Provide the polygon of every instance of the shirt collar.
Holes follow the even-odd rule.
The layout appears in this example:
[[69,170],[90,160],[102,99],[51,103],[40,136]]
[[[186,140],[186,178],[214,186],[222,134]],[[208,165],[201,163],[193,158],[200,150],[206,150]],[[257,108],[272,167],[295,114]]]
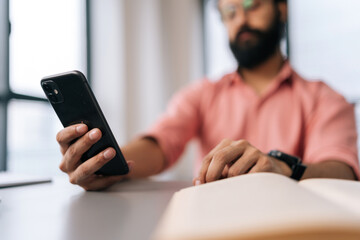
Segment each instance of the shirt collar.
[[[278,86],[282,83],[286,81],[290,81],[292,80],[291,76],[293,72],[293,70],[288,60],[285,60],[283,65],[276,77],[274,78],[273,83],[274,84]],[[237,83],[245,84],[240,74],[236,71],[227,76],[227,81],[230,87],[236,84]]]

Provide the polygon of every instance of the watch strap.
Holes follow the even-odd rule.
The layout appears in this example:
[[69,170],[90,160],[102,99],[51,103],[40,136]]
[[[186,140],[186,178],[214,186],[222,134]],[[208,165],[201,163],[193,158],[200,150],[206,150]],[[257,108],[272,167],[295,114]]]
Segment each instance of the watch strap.
[[302,163],[297,163],[299,164],[296,164],[292,170],[293,172],[291,176],[290,176],[291,178],[296,180],[300,180],[304,173],[306,169],[306,166],[301,164]]
[[273,150],[269,152],[268,155],[277,159],[281,161],[286,163],[289,166],[292,171],[292,175],[289,177],[295,180],[300,180],[304,173],[306,169],[306,166],[302,164],[300,158],[287,154],[284,153],[276,150]]

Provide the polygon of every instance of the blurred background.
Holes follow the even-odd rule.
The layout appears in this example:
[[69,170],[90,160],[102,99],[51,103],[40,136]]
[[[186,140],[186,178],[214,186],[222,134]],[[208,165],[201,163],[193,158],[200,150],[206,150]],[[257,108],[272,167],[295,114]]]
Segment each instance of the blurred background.
[[[0,170],[5,171],[51,176],[62,175],[58,167],[61,157],[55,136],[62,127],[50,105],[45,100],[40,85],[41,77],[75,69],[82,71],[90,82],[106,117],[120,145],[124,144],[146,130],[164,110],[173,93],[185,85],[206,77],[215,80],[224,74],[236,70],[236,63],[229,50],[227,37],[216,8],[216,0],[32,0],[0,0]],[[341,93],[354,104],[360,100],[360,14],[360,0],[289,0],[289,20],[287,38],[282,47],[292,65],[302,76],[311,79],[321,79]],[[192,167],[195,148],[191,143],[179,163],[158,178],[189,180],[193,175]],[[356,107],[357,116],[360,116],[360,108]]]

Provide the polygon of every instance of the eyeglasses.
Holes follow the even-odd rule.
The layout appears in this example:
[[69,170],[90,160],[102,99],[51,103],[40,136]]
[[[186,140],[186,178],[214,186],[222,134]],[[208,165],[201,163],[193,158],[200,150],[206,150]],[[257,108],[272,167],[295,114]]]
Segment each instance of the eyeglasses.
[[264,2],[266,0],[240,0],[236,2],[222,4],[219,8],[221,16],[224,22],[225,21],[230,21],[234,19],[239,13],[242,8],[245,13],[253,11],[260,7]]

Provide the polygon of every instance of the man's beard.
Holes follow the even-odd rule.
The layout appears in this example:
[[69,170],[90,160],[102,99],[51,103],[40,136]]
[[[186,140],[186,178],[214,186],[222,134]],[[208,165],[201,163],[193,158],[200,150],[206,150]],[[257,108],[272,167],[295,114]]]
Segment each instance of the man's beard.
[[[245,25],[242,29],[238,32],[234,42],[230,42],[230,47],[238,63],[239,68],[252,69],[258,66],[263,63],[275,54],[276,50],[280,45],[281,40],[284,32],[285,27],[284,23],[280,19],[280,15],[279,12],[270,27],[268,31],[263,31],[252,29]],[[257,42],[255,44],[251,42],[239,42],[240,34],[245,32],[253,34],[257,38]]]

